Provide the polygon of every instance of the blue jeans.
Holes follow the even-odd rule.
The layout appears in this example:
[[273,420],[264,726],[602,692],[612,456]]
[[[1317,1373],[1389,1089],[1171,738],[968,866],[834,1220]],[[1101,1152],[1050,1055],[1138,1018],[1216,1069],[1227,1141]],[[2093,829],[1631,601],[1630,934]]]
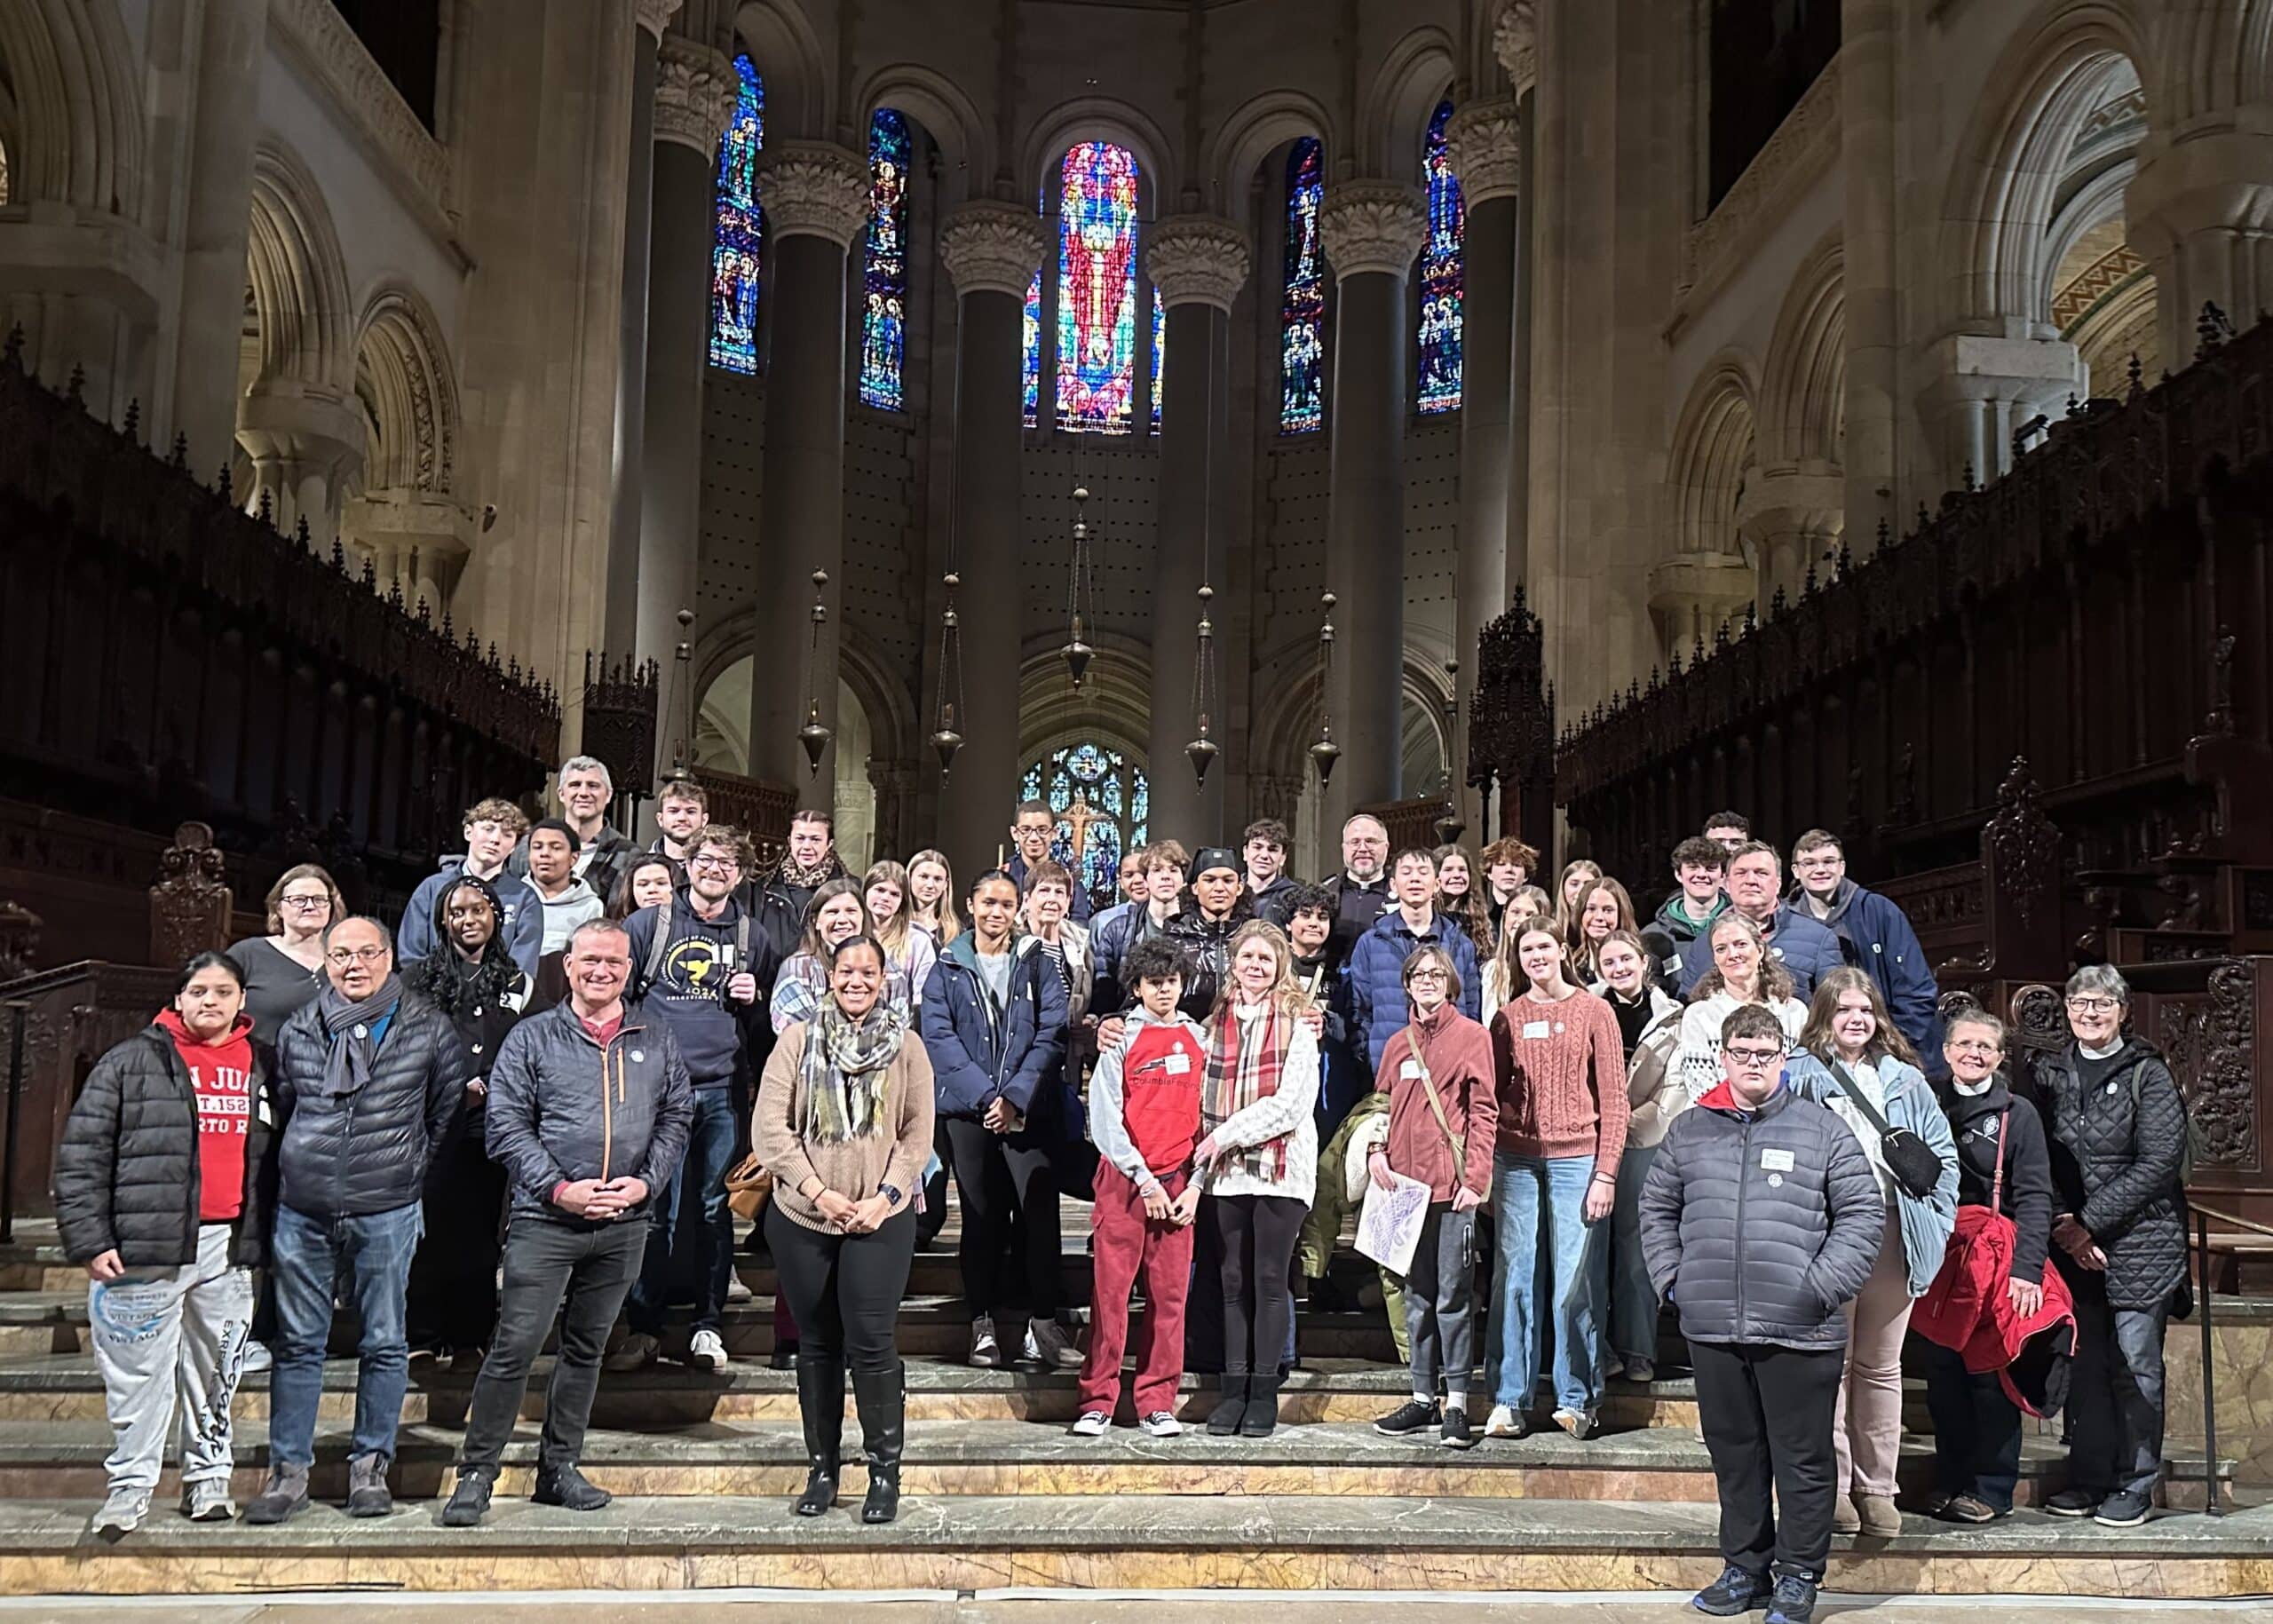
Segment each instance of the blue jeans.
[[317,1219],[281,1203],[276,1211],[271,1251],[278,1321],[271,1386],[270,1458],[273,1465],[310,1466],[338,1272],[345,1268],[361,1326],[352,1454],[392,1459],[407,1385],[408,1353],[404,1306],[410,1268],[424,1228],[422,1206],[416,1202],[391,1211],[360,1216]]
[[1498,1266],[1487,1359],[1494,1372],[1494,1402],[1521,1412],[1529,1408],[1539,1381],[1542,1338],[1551,1327],[1555,1398],[1558,1407],[1592,1414],[1599,1384],[1601,1323],[1607,1291],[1604,1227],[1583,1220],[1583,1205],[1595,1165],[1591,1156],[1546,1159],[1495,1153],[1493,1198],[1497,1232]]
[[686,1153],[677,1171],[652,1204],[652,1224],[641,1272],[630,1299],[628,1319],[633,1332],[660,1335],[671,1291],[676,1237],[692,1232],[696,1285],[693,1330],[718,1330],[733,1265],[733,1217],[724,1182],[735,1157],[738,1121],[728,1086],[694,1089],[694,1113]]
[[1621,1358],[1656,1361],[1660,1305],[1649,1277],[1641,1249],[1639,1206],[1642,1190],[1659,1153],[1659,1146],[1628,1146],[1622,1156],[1613,1209],[1609,1274],[1609,1340],[1612,1350]]

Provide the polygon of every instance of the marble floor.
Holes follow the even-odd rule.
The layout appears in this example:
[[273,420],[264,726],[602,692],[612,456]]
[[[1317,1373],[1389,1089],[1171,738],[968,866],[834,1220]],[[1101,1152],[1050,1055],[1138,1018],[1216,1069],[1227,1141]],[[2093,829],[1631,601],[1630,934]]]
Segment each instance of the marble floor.
[[[937,1593],[819,1600],[776,1591],[536,1598],[472,1595],[441,1599],[358,1596],[355,1604],[362,1624],[804,1624],[824,1616],[830,1624],[1156,1624],[1168,1610],[1189,1617],[1200,1609],[1222,1624],[1377,1624],[1386,1607],[1415,1608],[1416,1597],[1173,1592],[1097,1597],[1070,1592],[1020,1592],[958,1596]],[[1951,1624],[1980,1619],[1992,1624],[2090,1624],[2101,1618],[2126,1624],[2238,1624],[2273,1620],[2273,1602],[2137,1603],[2068,1599],[2057,1604],[1990,1597],[1831,1597],[1818,1608],[1818,1619],[1891,1624]],[[1430,1596],[1422,1604],[1430,1618],[1454,1624],[1668,1624],[1698,1618],[1680,1594],[1643,1592],[1576,1596]],[[0,1603],[0,1620],[51,1620],[67,1624],[316,1624],[319,1608],[337,1609],[337,1596],[234,1602],[150,1597],[130,1604],[51,1599]]]

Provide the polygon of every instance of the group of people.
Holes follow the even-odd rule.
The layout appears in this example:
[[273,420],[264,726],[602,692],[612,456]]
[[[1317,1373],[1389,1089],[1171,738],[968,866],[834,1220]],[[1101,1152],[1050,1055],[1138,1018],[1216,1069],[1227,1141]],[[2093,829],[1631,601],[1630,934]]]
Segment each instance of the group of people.
[[[895,1327],[915,1249],[941,1225],[954,1180],[971,1363],[1080,1369],[1079,1436],[1102,1436],[1123,1406],[1148,1435],[1173,1437],[1184,1373],[1216,1374],[1209,1432],[1267,1435],[1296,1353],[1296,1305],[1347,1305],[1335,1248],[1367,1185],[1426,1184],[1427,1217],[1406,1273],[1380,1281],[1412,1392],[1376,1429],[1469,1448],[1477,1374],[1489,1390],[1481,1437],[1523,1437],[1540,1409],[1573,1438],[1594,1431],[1609,1381],[1656,1379],[1665,1309],[1677,1318],[1722,1493],[1727,1574],[1698,1604],[1803,1621],[1834,1530],[1894,1533],[1905,1333],[1929,1337],[1940,1517],[1986,1523],[2012,1509],[2024,1411],[2069,1410],[2075,1447],[2054,1512],[2142,1520],[2160,1475],[2163,1323],[2184,1287],[2181,1098],[2159,1056],[2124,1031],[2127,989],[2110,967],[2079,970],[2067,990],[2073,1042],[2024,1075],[2006,1070],[2002,1024],[1968,1005],[1944,1029],[1932,972],[1901,909],[1850,878],[1835,834],[1802,835],[1787,891],[1780,854],[1729,812],[1672,852],[1673,894],[1644,918],[1622,883],[1581,860],[1540,887],[1538,852],[1517,840],[1395,852],[1377,819],[1349,820],[1339,874],[1316,886],[1289,877],[1283,824],[1249,825],[1239,851],[1159,841],[1126,854],[1117,899],[1094,898],[1052,854],[1056,814],[1020,805],[1011,860],[960,888],[939,851],[847,873],[825,812],[800,812],[764,874],[741,831],[710,822],[699,784],[667,784],[645,850],[609,825],[606,769],[578,757],[558,775],[562,815],[535,823],[499,799],[468,809],[465,851],[420,887],[398,927],[350,915],[321,868],[291,868],[267,897],[269,933],[185,966],[175,1005],[97,1066],[73,1111],[54,1173],[62,1243],[90,1274],[92,1336],[118,1438],[98,1530],[117,1537],[143,1520],[178,1412],[186,1515],[229,1517],[230,1397],[249,1359],[273,1351],[271,1470],[246,1519],[281,1523],[307,1504],[314,1417],[336,1299],[357,1310],[360,1366],[345,1509],[382,1514],[410,1359],[448,1356],[478,1372],[447,1525],[481,1519],[535,1353],[559,1319],[535,1498],[580,1510],[607,1503],[577,1466],[598,1376],[661,1358],[669,1305],[692,1300],[687,1360],[725,1368],[725,1308],[741,1290],[730,1196],[771,1186],[757,1239],[776,1267],[774,1362],[795,1366],[810,1468],[799,1515],[835,1504],[847,1380],[861,1422],[869,1522],[896,1514],[906,1408]],[[1095,1280],[1086,1327],[1068,1303],[1058,1214],[1065,1194],[1090,1201]]]

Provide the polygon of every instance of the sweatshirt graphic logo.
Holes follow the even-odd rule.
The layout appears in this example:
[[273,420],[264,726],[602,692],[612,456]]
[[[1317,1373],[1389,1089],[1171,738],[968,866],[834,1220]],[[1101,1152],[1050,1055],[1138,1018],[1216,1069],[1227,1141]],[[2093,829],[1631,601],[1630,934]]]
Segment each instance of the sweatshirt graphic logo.
[[671,944],[667,951],[660,979],[668,986],[700,995],[714,996],[733,973],[734,946],[699,935],[684,938]]

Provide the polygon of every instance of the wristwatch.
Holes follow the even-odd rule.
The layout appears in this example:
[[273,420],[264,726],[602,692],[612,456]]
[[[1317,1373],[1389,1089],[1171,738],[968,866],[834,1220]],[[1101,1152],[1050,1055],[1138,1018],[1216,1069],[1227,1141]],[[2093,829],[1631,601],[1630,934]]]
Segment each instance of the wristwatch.
[[888,1183],[879,1183],[878,1192],[886,1195],[892,1208],[897,1208],[905,1200],[904,1194],[900,1190]]

